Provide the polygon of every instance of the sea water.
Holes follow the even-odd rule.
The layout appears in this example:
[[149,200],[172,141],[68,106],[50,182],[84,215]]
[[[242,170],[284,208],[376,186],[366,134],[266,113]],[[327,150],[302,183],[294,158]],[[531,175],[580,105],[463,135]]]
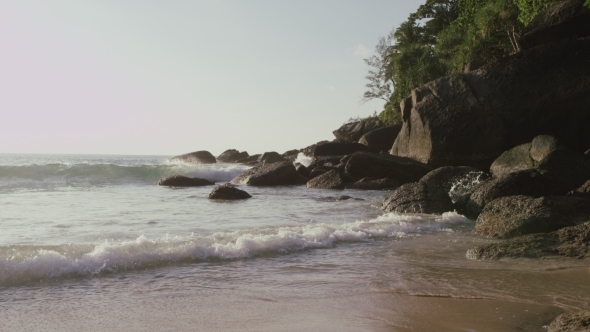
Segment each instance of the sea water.
[[[492,240],[468,235],[474,222],[452,211],[439,216],[385,214],[378,208],[389,191],[332,190],[308,189],[303,186],[259,187],[239,186],[254,197],[241,201],[219,201],[206,198],[212,187],[176,188],[157,186],[159,178],[174,174],[205,178],[223,184],[249,167],[235,164],[196,165],[170,162],[169,156],[28,155],[0,154],[0,331],[77,331],[212,330],[377,331],[433,330],[446,331],[543,331],[543,326],[561,312],[589,307],[590,281],[586,262],[558,259],[543,261],[472,261],[465,258],[466,249]],[[306,163],[309,159],[300,154],[298,161]],[[341,200],[339,195],[348,195],[353,199]]]

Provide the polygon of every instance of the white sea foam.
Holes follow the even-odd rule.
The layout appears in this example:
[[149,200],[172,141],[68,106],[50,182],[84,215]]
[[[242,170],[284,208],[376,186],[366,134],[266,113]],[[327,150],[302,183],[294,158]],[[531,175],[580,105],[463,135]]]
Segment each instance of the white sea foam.
[[151,239],[142,235],[132,241],[112,242],[108,241],[94,246],[80,245],[48,247],[0,247],[0,284],[11,284],[24,281],[73,276],[89,276],[103,273],[142,268],[181,262],[196,262],[212,259],[240,259],[269,254],[285,254],[308,249],[329,248],[340,242],[358,242],[389,238],[401,238],[434,231],[446,231],[451,224],[470,222],[465,218],[453,212],[444,214],[439,218],[427,215],[400,215],[389,213],[369,221],[362,221],[340,224],[316,224],[248,229],[230,232],[221,232],[206,236],[165,236],[161,238]]
[[299,163],[307,167],[312,163],[312,157],[310,157],[306,155],[303,153],[299,153],[297,157],[294,162],[297,163]]
[[453,183],[449,191],[449,195],[454,203],[462,196],[466,194],[473,187],[481,182],[481,177],[486,173],[480,172],[469,172],[467,175]]

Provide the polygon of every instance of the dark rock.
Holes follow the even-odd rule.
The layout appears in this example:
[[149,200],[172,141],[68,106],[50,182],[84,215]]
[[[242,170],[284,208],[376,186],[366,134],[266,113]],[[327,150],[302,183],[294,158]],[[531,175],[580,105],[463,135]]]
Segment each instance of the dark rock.
[[159,180],[158,185],[162,186],[179,187],[188,187],[201,186],[214,185],[215,183],[209,180],[204,179],[200,178],[192,178],[184,176],[178,175],[172,175],[163,178]]
[[497,198],[501,197],[521,195],[536,197],[555,195],[564,195],[568,190],[558,181],[552,177],[543,174],[536,170],[532,169],[507,174],[504,176],[485,181],[475,186],[461,201],[457,202],[456,206],[459,212],[472,219],[475,219],[487,204]]
[[[414,159],[434,167],[464,165],[486,170],[496,158],[508,149],[530,141],[536,136],[543,134],[559,137],[562,142],[574,150],[583,151],[590,146],[590,132],[585,124],[590,123],[590,63],[587,58],[590,53],[590,37],[544,45],[500,59],[472,72],[444,77],[428,83],[412,92],[412,107],[402,114],[404,120],[402,128],[391,150],[391,154]],[[543,79],[539,79],[539,73],[543,74]]]
[[245,191],[241,190],[230,185],[223,185],[215,187],[208,197],[210,199],[234,200],[251,198],[252,196]]
[[590,199],[590,179],[583,184],[583,185],[576,189],[568,193],[568,195],[572,196],[589,197]]
[[468,63],[467,64],[464,69],[464,73],[467,73],[478,69],[482,67],[487,64],[483,61],[478,59],[474,59]]
[[586,155],[590,155],[590,149],[587,150],[587,152],[586,150],[584,154]]
[[341,161],[342,157],[338,156],[323,156],[321,157],[314,157],[313,160],[307,168],[311,171],[316,168],[319,167],[327,167],[331,168],[341,163]]
[[484,245],[468,250],[466,254],[467,258],[472,259],[498,259],[506,257],[513,258],[539,258],[547,256],[555,256],[559,255],[569,257],[586,258],[590,258],[590,221],[579,225],[563,228],[557,231],[550,233],[540,233],[521,236],[498,243]]
[[525,29],[519,42],[520,48],[527,49],[540,45],[570,39],[585,37],[590,35],[590,9],[583,6],[585,0],[567,0],[558,3],[540,12],[529,24]]
[[349,123],[343,125],[338,129],[333,132],[334,136],[340,141],[345,142],[355,143],[366,133],[370,131],[385,126],[382,122],[376,119],[367,120]]
[[406,183],[418,181],[424,175],[431,171],[430,167],[411,159],[382,154],[360,152],[356,152],[348,160],[345,167],[345,172],[350,175],[359,179],[367,177],[371,177],[381,179],[386,178],[398,181],[399,185]]
[[[428,186],[428,192],[435,197],[445,195],[453,199],[451,195],[459,185],[467,185],[463,183],[464,180],[471,181],[476,178],[479,181],[486,181],[489,177],[487,174],[475,168],[463,166],[449,166],[438,168],[428,173],[419,180]],[[443,211],[439,213],[446,212],[447,211]]]
[[313,157],[314,155],[315,149],[318,147],[316,146],[320,146],[324,144],[330,143],[330,141],[321,141],[302,149],[302,151],[306,156]]
[[396,138],[401,129],[402,125],[397,123],[396,125],[389,126],[376,129],[366,133],[359,139],[359,143],[365,145],[375,152],[385,151],[389,151],[391,149]]
[[564,313],[558,316],[549,326],[547,332],[590,332],[590,310],[583,310],[585,311],[570,312]]
[[535,161],[530,157],[531,143],[526,143],[506,151],[495,160],[490,167],[490,171],[494,177],[499,177],[504,176],[510,173],[535,168]]
[[236,160],[236,163],[245,164],[258,163],[258,158],[260,158],[261,154],[257,154],[249,156],[248,157]]
[[573,190],[579,187],[590,179],[590,156],[583,154],[579,152],[567,149],[557,149],[550,153],[538,164],[537,168],[542,171],[546,172],[560,181],[567,187],[567,191]]
[[266,165],[256,166],[242,173],[230,181],[234,184],[244,184],[256,186],[268,186],[291,185],[303,185],[307,180],[299,175],[292,163],[288,162],[282,163],[274,163]]
[[381,208],[384,212],[411,213],[441,213],[453,210],[453,204],[449,196],[439,191],[433,193],[429,192],[427,184],[420,181],[419,182],[409,183],[403,185],[393,192],[394,193],[385,199]]
[[313,178],[307,182],[307,188],[312,188],[333,189],[344,189],[346,180],[341,173],[336,170],[331,170]]
[[535,163],[539,163],[551,153],[555,150],[566,147],[555,137],[548,135],[539,135],[534,138],[531,143],[530,157]]
[[309,177],[310,180],[327,172],[333,169],[329,168],[321,167],[316,167],[310,172]]
[[350,196],[344,195],[338,195],[340,196],[336,196],[324,197],[318,198],[318,201],[332,202],[350,200],[364,200],[359,198],[354,198]]
[[238,152],[240,151],[234,149],[230,149],[225,151],[217,157],[217,161],[229,163],[233,163],[241,159],[246,158],[249,156],[248,152],[244,151],[242,152]]
[[287,161],[287,160],[276,152],[272,151],[274,152],[266,152],[263,154],[258,158],[258,162],[260,162],[266,165],[267,164],[275,163],[279,162],[283,162]]
[[297,163],[293,166],[295,166],[297,172],[301,175],[308,178],[310,177],[310,171],[303,165],[299,163]]
[[500,197],[488,203],[479,215],[477,219],[476,224],[472,232],[475,234],[499,238],[508,238],[530,234],[551,232],[561,228],[575,225],[575,223],[568,218],[556,208],[549,203],[547,197],[537,198],[522,195],[518,196]]
[[352,154],[361,151],[370,153],[371,149],[365,145],[357,143],[328,143],[319,146],[315,149],[314,153],[314,157],[327,156],[342,156]]
[[210,152],[206,151],[198,151],[189,153],[173,157],[170,161],[180,161],[188,163],[192,163],[211,164],[216,163],[216,159]]
[[360,180],[352,184],[347,184],[346,187],[348,189],[374,190],[380,190],[391,189],[396,188],[400,186],[399,182],[395,180],[385,178],[383,179],[376,179],[368,177]]
[[287,151],[282,154],[283,157],[293,156],[297,156],[300,152],[300,150],[295,149]]

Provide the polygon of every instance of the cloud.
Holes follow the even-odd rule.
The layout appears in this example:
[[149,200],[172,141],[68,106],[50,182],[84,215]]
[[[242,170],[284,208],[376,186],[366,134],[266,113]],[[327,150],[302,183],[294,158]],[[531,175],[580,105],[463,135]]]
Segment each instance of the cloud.
[[348,53],[352,53],[355,56],[361,57],[365,57],[369,56],[371,52],[370,51],[366,46],[362,44],[359,44],[347,50]]
[[337,89],[333,86],[327,86],[327,87],[330,91],[334,91]]

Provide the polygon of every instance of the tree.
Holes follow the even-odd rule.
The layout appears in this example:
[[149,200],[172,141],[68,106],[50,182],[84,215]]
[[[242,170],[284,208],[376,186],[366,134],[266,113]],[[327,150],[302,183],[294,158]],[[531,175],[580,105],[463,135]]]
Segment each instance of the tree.
[[365,59],[364,62],[371,68],[365,78],[370,81],[365,85],[368,89],[363,96],[362,102],[366,102],[375,99],[381,99],[389,103],[389,98],[392,92],[394,82],[387,78],[386,75],[387,58],[388,50],[392,45],[393,41],[393,32],[385,37],[380,37],[377,45],[375,49],[375,55]]

